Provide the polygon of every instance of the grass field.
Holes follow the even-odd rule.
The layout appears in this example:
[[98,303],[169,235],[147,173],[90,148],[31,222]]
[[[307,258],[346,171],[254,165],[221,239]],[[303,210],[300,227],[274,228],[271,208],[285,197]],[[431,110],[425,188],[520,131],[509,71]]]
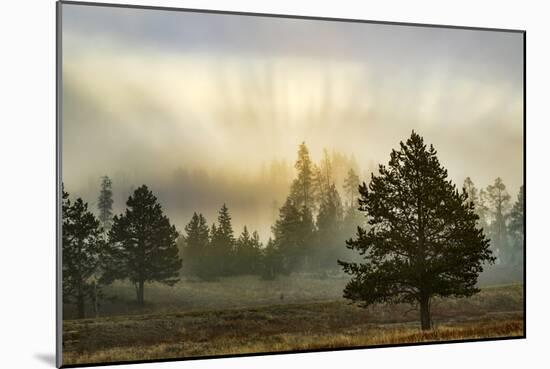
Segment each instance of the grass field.
[[[230,280],[222,282],[184,284],[173,289],[174,296],[166,296],[162,289],[152,291],[151,299],[160,299],[144,308],[147,313],[138,314],[138,307],[130,307],[127,315],[120,315],[123,311],[116,311],[116,315],[94,319],[66,320],[63,325],[64,343],[64,364],[86,363],[173,358],[331,348],[447,340],[485,338],[523,335],[523,286],[518,284],[483,288],[481,293],[469,299],[452,299],[436,300],[432,307],[434,327],[431,331],[423,332],[419,329],[418,313],[410,310],[410,306],[374,306],[368,309],[359,308],[336,296],[339,281],[317,280],[318,286],[311,286],[312,281],[305,281],[295,278],[292,286],[285,285],[283,281],[274,282],[268,293],[257,285],[242,287],[244,281]],[[187,289],[189,299],[186,305],[172,299],[184,294],[177,289]],[[308,292],[300,291],[301,283],[308,284]],[[249,292],[237,298],[240,289]],[[167,306],[162,301],[171,299],[172,303]],[[318,288],[335,285],[320,292]],[[199,297],[194,295],[201,290],[205,293]],[[112,303],[113,313],[119,305]],[[124,290],[125,286],[114,286],[120,289]]]

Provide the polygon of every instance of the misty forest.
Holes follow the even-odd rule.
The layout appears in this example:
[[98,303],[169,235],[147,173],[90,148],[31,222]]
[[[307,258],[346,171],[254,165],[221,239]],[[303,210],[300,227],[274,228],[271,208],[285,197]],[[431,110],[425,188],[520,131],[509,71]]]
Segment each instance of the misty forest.
[[62,67],[59,147],[61,154],[59,198],[62,302],[62,363],[66,365],[322,350],[433,342],[524,337],[524,238],[524,34],[516,32],[279,17],[62,4]]
[[[288,325],[306,311],[330,316],[340,328],[368,326],[351,341],[355,345],[377,343],[373,323],[406,321],[406,329],[386,343],[476,337],[481,334],[509,335],[520,331],[520,323],[510,310],[521,309],[521,287],[502,283],[521,282],[523,269],[524,201],[523,186],[513,200],[500,177],[485,188],[478,188],[469,176],[460,187],[451,181],[434,148],[414,132],[398,148],[391,151],[387,165],[381,165],[367,178],[360,178],[358,166],[352,161],[339,161],[325,149],[320,162],[313,162],[305,142],[298,145],[294,175],[267,239],[246,225],[239,229],[234,228],[230,202],[220,204],[216,218],[209,220],[197,209],[182,229],[177,229],[165,213],[163,205],[146,184],[139,185],[127,198],[124,210],[118,214],[113,212],[115,184],[107,174],[98,180],[96,208],[92,208],[80,198],[71,198],[70,189],[63,188],[62,214],[63,224],[63,296],[66,326],[79,325],[79,319],[95,318],[94,329],[113,322],[103,317],[137,314],[159,325],[157,334],[172,332],[172,325],[178,329],[170,345],[182,344],[177,355],[225,354],[222,349],[197,347],[187,352],[189,323],[201,308],[206,319],[217,310],[227,311],[222,319],[231,321],[238,311],[242,332],[222,327],[211,333],[221,340],[228,334],[249,335],[247,324],[284,323],[279,334],[287,334]],[[293,338],[291,342],[274,344],[274,350],[334,346],[342,343],[319,343]],[[236,352],[272,351],[269,341],[257,348],[239,338],[234,343]],[[66,330],[66,347],[94,337],[71,339],[77,330]],[[446,319],[462,317],[470,326],[448,326]],[[312,329],[321,322],[304,317],[301,329]],[[469,315],[479,316],[482,333],[478,333]],[[504,327],[490,318],[497,312],[506,319]],[[173,315],[179,319],[163,331]],[[132,356],[127,352],[113,358]],[[486,285],[503,284],[495,287],[482,287]],[[420,331],[411,330],[417,323]]]

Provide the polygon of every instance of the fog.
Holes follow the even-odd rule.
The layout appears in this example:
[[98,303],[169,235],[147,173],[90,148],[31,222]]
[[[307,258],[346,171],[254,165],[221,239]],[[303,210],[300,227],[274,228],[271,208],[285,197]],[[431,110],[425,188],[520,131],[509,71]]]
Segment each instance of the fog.
[[102,174],[112,177],[116,211],[121,211],[131,190],[145,182],[155,193],[180,231],[195,210],[202,212],[211,223],[222,204],[227,203],[238,232],[244,224],[259,230],[265,241],[277,210],[288,193],[298,146],[304,140],[314,160],[319,162],[324,148],[347,158],[346,164],[355,163],[364,181],[378,163],[387,163],[390,151],[415,130],[438,149],[440,160],[458,185],[469,175],[479,187],[485,187],[500,175],[514,198],[522,182],[523,162],[522,35],[513,33],[220,15],[63,5],[63,44],[62,177],[68,192],[95,204]]

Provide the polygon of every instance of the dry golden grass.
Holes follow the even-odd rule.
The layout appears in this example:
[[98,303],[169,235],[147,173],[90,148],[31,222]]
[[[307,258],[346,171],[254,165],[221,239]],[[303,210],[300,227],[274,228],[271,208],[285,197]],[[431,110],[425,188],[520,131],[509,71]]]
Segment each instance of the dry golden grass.
[[487,338],[523,336],[523,304],[521,286],[502,286],[482,290],[482,294],[470,299],[455,299],[441,300],[435,304],[433,317],[435,329],[423,332],[419,329],[417,313],[405,314],[408,306],[378,306],[368,309],[362,309],[340,300],[325,302],[280,305],[219,310],[195,311],[109,317],[96,319],[70,320],[64,322],[64,364],[76,364],[205,356],[268,352],[325,349],[346,347]]
[[245,339],[241,337],[221,336],[220,338],[206,341],[186,341],[122,347],[116,347],[92,352],[86,351],[69,351],[64,354],[64,364],[91,363],[189,357],[287,351],[325,349],[348,347],[359,347],[375,345],[387,345],[407,343],[446,341],[470,339],[523,336],[523,319],[508,319],[508,320],[471,322],[463,324],[442,325],[432,330],[423,332],[417,328],[385,328],[380,326],[363,329],[351,329],[331,334],[299,333],[283,333],[265,336],[253,335],[254,339]]

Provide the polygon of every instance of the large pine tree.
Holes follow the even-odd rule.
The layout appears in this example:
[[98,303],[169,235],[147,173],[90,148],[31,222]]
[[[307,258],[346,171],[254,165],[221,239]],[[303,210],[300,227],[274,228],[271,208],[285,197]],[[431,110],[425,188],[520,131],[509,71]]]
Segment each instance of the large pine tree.
[[466,203],[467,193],[458,191],[456,187],[448,178],[447,170],[441,166],[433,146],[427,147],[421,136],[413,132],[406,143],[400,142],[400,151],[392,150],[388,166],[380,165],[378,175],[372,175],[369,185],[363,183],[360,187],[360,209],[368,218],[369,229],[358,228],[357,237],[347,241],[348,248],[359,251],[363,258],[361,263],[339,261],[345,272],[353,276],[345,288],[344,297],[366,306],[376,303],[411,303],[420,305],[420,320],[422,329],[431,329],[430,301],[437,296],[471,296],[479,291],[476,284],[479,273],[483,270],[483,263],[494,261],[483,231],[476,226],[477,217],[471,203]]
[[118,279],[128,279],[135,285],[138,304],[144,305],[144,286],[146,282],[158,282],[172,286],[179,280],[178,276],[182,261],[178,255],[177,241],[178,233],[163,211],[155,196],[146,186],[142,185],[134,191],[133,195],[127,200],[125,214],[113,217],[113,224],[109,234],[108,262],[105,278],[109,280]]

